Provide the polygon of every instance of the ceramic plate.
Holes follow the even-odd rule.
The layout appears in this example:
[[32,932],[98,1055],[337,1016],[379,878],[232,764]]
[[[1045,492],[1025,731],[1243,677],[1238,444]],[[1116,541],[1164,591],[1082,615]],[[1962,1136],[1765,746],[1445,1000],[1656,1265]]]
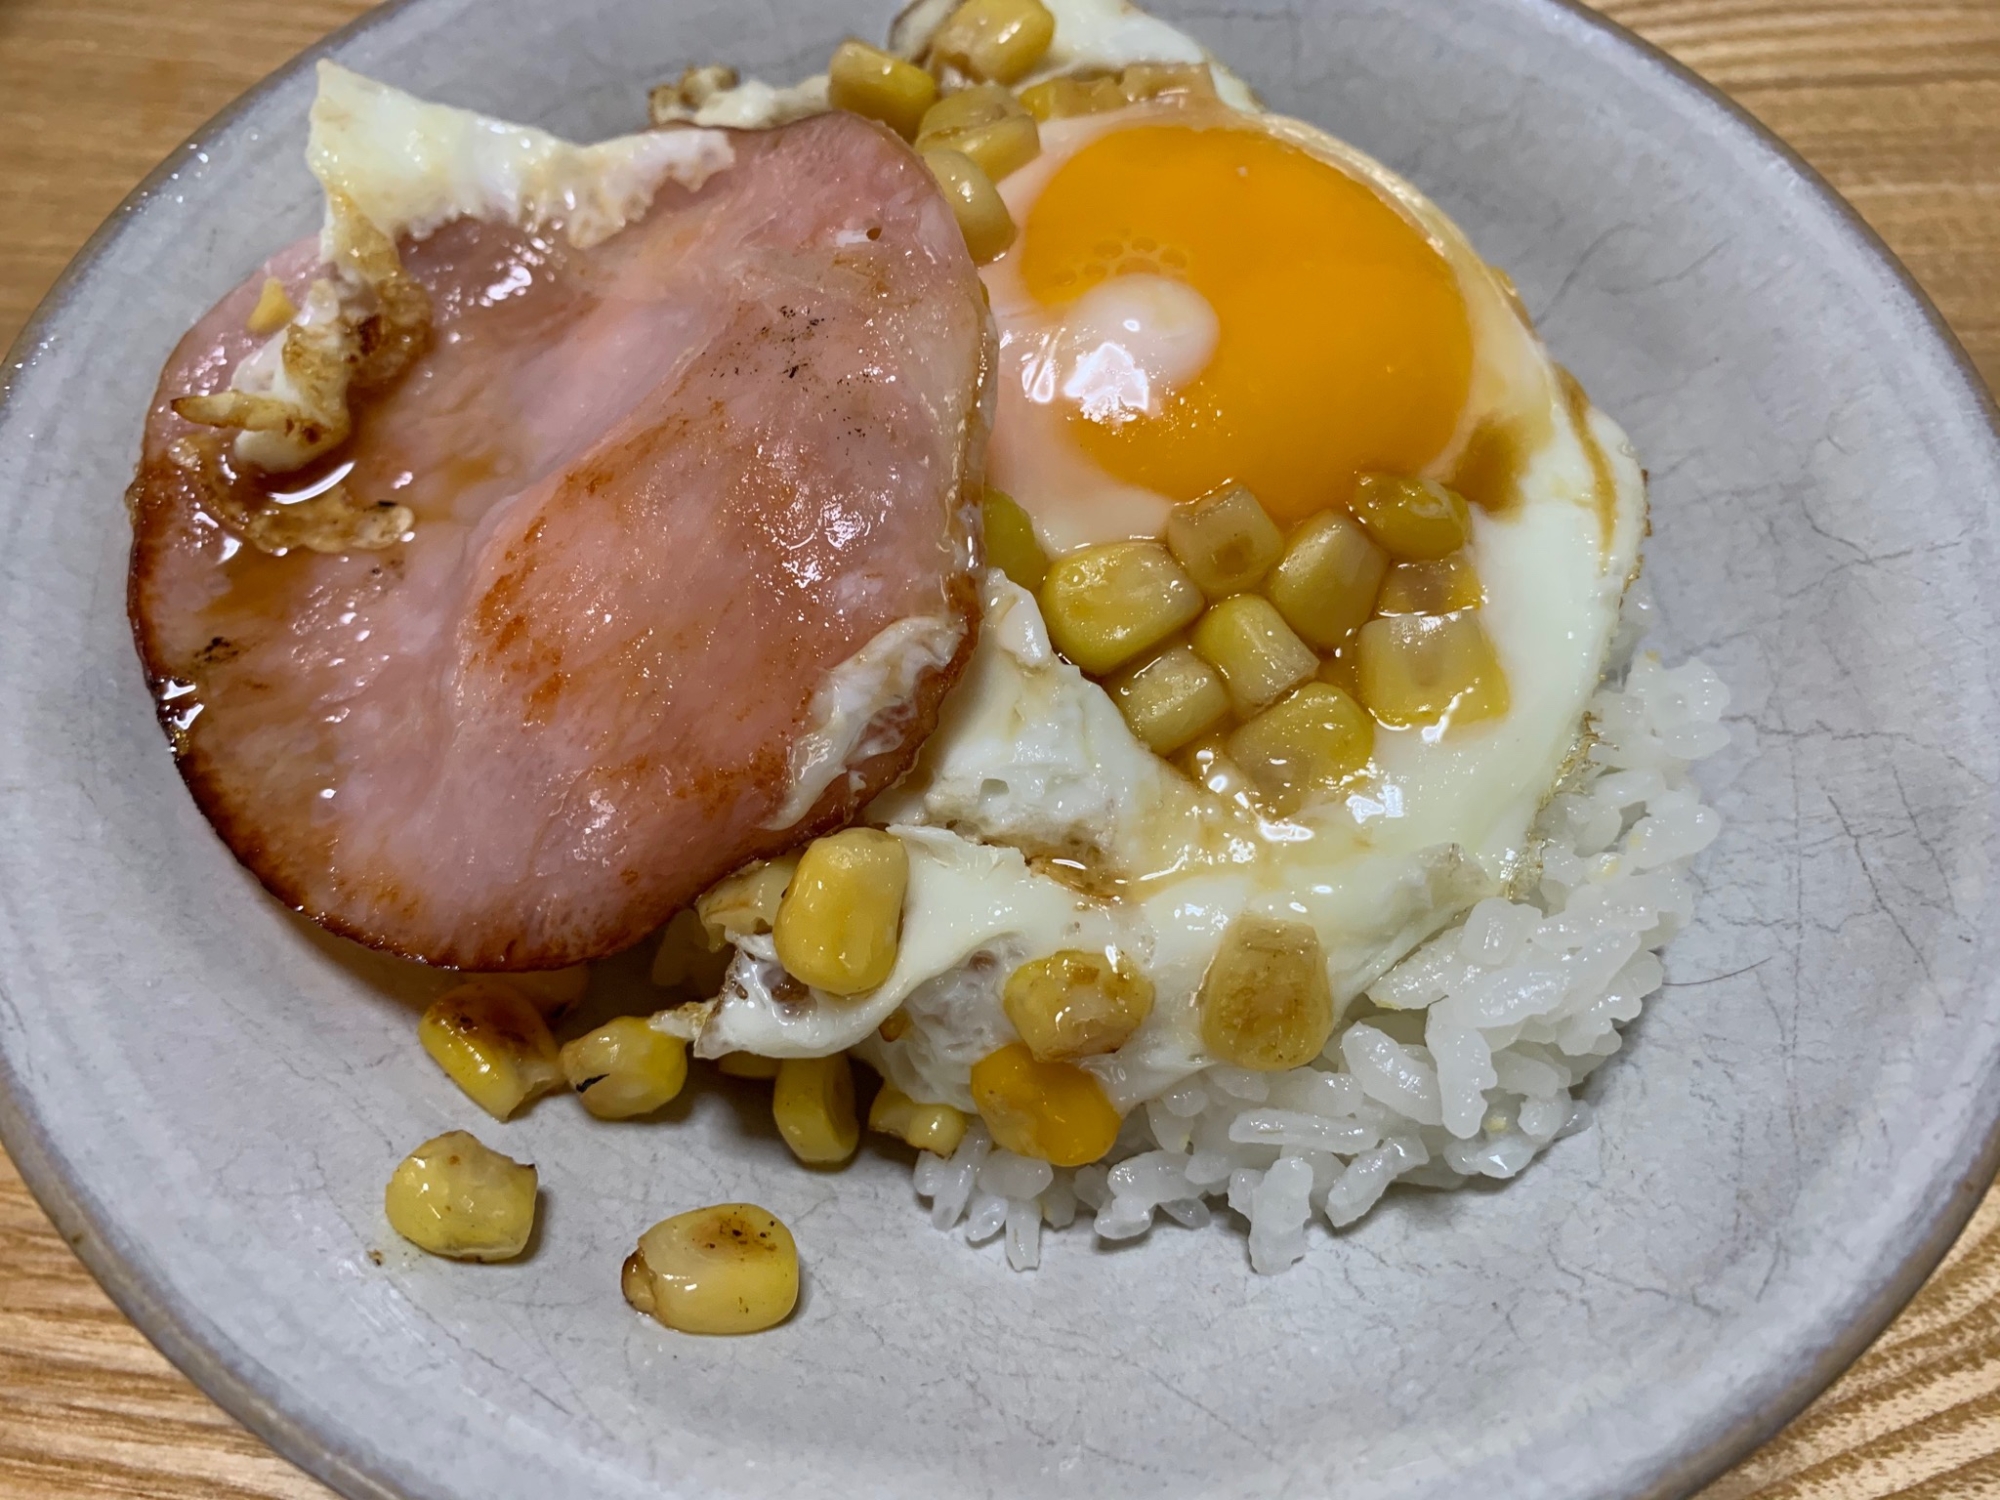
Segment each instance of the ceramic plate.
[[[836,1178],[792,1166],[749,1094],[697,1093],[674,1129],[607,1126],[553,1106],[487,1135],[543,1171],[545,1220],[535,1253],[516,1265],[467,1269],[401,1249],[381,1219],[381,1184],[404,1150],[441,1129],[481,1122],[416,1047],[409,996],[266,901],[210,834],[180,785],[151,715],[124,618],[125,486],[155,374],[183,327],[320,211],[301,158],[310,71],[290,68],[183,149],[104,229],[17,349],[0,424],[0,1062],[5,1143],[63,1230],[137,1323],[233,1413],[347,1495],[432,1500],[820,1495],[1433,1497],[1626,1497],[1686,1491],[1776,1426],[1854,1355],[1935,1262],[1991,1172],[2000,1044],[1993,892],[2000,743],[1994,654],[2000,452],[1984,395],[1931,313],[1868,233],[1790,156],[1662,58],[1555,0],[1162,0],[1158,8],[1238,67],[1275,106],[1345,135],[1422,184],[1516,278],[1555,351],[1629,430],[1652,472],[1661,647],[1705,656],[1734,691],[1734,747],[1704,770],[1727,831],[1705,860],[1698,922],[1668,949],[1669,985],[1595,1087],[1598,1123],[1501,1191],[1402,1195],[1279,1278],[1253,1278],[1234,1232],[1157,1230],[1142,1250],[1095,1251],[1082,1233],[1058,1237],[1033,1276],[928,1229],[901,1161],[870,1155]],[[712,59],[782,80],[813,70],[843,33],[879,34],[889,16],[874,0],[408,0],[335,39],[332,54],[413,90],[590,138],[640,124],[647,84]],[[671,1209],[736,1196],[761,1201],[794,1225],[809,1261],[802,1311],[775,1334],[730,1342],[671,1336],[622,1304],[616,1270],[639,1230]]]

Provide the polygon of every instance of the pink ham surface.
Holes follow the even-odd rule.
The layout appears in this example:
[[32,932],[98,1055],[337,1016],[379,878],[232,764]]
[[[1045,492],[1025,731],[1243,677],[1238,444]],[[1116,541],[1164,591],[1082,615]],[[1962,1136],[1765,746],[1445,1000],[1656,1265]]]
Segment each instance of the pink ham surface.
[[[969,563],[989,333],[979,283],[951,215],[920,162],[887,132],[848,115],[733,136],[737,161],[694,193],[668,183],[643,221],[587,252],[484,222],[458,221],[403,252],[436,306],[431,349],[392,389],[359,409],[356,436],[319,469],[283,479],[290,492],[343,467],[351,494],[411,507],[413,535],[385,552],[263,554],[223,531],[168,449],[198,431],[168,409],[173,396],[218,390],[255,342],[243,325],[266,273],[302,302],[316,253],[297,245],[220,303],[181,343],[164,371],[134,486],[130,608],[138,644],[188,787],[222,838],[275,895],[335,931],[405,956],[473,970],[559,967],[628,947],[731,868],[843,822],[909,764],[970,652],[977,616]],[[958,652],[875,722],[874,752],[787,829],[768,828],[789,791],[789,757],[825,675],[894,621],[925,615],[962,623]]]

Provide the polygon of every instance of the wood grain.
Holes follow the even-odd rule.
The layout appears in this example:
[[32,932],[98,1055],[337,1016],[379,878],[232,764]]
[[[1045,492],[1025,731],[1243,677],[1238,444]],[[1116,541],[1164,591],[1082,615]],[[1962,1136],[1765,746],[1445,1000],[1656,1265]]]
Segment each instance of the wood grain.
[[[1790,142],[1860,208],[1931,293],[1991,385],[2000,385],[2000,0],[1613,0],[1604,8],[1724,88]],[[291,55],[367,7],[346,0],[0,0],[0,133],[9,154],[0,178],[0,347],[5,345],[78,245],[149,167],[218,108]],[[330,1492],[283,1463],[194,1390],[108,1303],[0,1156],[0,1499],[323,1500]],[[1704,1493],[1705,1500],[2000,1500],[2000,1190],[1995,1190],[1939,1273],[1867,1355],[1783,1435]]]

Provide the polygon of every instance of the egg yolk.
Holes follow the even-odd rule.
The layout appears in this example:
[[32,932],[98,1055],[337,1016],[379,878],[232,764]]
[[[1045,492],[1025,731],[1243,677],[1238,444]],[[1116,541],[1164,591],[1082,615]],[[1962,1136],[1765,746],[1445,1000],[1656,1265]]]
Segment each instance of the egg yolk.
[[1290,521],[1346,500],[1358,472],[1418,473],[1440,455],[1456,429],[1469,387],[1472,353],[1469,320],[1452,268],[1436,247],[1371,187],[1285,141],[1255,130],[1162,123],[1115,130],[1083,148],[1053,174],[1028,213],[1017,254],[1025,287],[1044,306],[1065,305],[1111,277],[1139,274],[1176,278],[1195,288],[1215,311],[1221,333],[1207,367],[1148,412],[1080,410],[1069,417],[1079,445],[1112,477],[1183,501],[1227,483],[1246,484],[1275,517]]

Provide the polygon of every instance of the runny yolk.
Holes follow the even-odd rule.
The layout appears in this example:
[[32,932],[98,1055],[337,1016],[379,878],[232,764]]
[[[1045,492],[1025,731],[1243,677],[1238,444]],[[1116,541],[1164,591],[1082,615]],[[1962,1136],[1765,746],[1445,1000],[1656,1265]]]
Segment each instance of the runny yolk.
[[1216,312],[1221,330],[1214,357],[1202,373],[1165,398],[1155,413],[1071,414],[1072,429],[1083,450],[1114,477],[1182,501],[1229,482],[1246,484],[1274,516],[1289,521],[1346,500],[1356,474],[1369,470],[1417,474],[1447,446],[1466,400],[1472,361],[1470,324],[1452,269],[1442,254],[1369,186],[1287,142],[1255,130],[1162,123],[1115,130],[1086,146],[1054,173],[1029,210],[1017,254],[1027,290],[1046,306],[1065,304],[1109,277],[1139,273],[1178,278],[1197,289]]

